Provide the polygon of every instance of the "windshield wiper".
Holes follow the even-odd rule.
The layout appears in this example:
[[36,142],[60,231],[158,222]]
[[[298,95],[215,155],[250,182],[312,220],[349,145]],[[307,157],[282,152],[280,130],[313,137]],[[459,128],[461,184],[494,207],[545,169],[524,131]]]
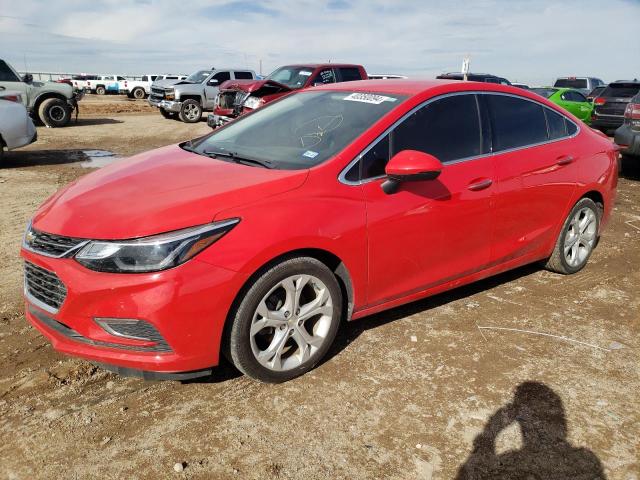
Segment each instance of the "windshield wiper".
[[235,152],[225,152],[209,150],[206,150],[201,153],[212,158],[221,158],[219,157],[228,158],[235,163],[246,164],[253,164],[261,166],[265,168],[271,169],[275,168],[272,162],[268,160],[265,160],[240,156]]

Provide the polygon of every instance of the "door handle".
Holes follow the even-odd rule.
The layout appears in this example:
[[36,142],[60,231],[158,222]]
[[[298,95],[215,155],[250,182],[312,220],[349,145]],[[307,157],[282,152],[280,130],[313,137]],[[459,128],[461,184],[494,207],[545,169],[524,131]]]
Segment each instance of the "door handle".
[[574,161],[574,157],[569,155],[565,155],[567,156],[562,156],[558,158],[556,164],[562,166],[567,165],[573,162]]
[[484,179],[477,182],[472,183],[468,185],[468,189],[472,191],[477,191],[485,189],[492,185],[493,182],[492,179]]

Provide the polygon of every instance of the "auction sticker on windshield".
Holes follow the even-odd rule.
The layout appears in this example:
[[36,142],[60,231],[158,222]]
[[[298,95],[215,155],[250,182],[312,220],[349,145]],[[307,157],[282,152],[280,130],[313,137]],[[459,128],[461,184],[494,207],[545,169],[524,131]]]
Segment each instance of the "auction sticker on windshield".
[[360,102],[374,104],[378,105],[385,101],[394,102],[398,99],[386,96],[366,93],[353,93],[344,98],[343,100]]

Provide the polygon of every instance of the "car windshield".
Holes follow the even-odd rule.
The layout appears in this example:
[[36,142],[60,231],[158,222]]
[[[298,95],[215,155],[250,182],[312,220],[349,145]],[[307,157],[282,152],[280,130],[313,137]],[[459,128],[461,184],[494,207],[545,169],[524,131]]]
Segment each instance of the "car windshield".
[[587,84],[587,79],[569,78],[565,78],[563,79],[557,79],[554,85],[556,87],[565,88],[569,88],[586,89],[588,85]]
[[[209,70],[200,70],[202,71],[197,71],[188,76],[185,80],[189,82],[196,83],[201,83],[213,72]],[[169,78],[178,78],[176,77],[166,77]]]
[[550,88],[533,88],[529,90],[545,98],[548,98],[558,91],[556,90],[558,89]]
[[282,67],[271,73],[267,78],[267,80],[271,80],[287,86],[293,89],[298,89],[303,87],[315,69],[307,67]]
[[407,96],[343,91],[316,91],[287,96],[233,122],[197,143],[192,149],[196,153],[217,157],[222,160],[251,161],[265,163],[274,168],[295,170],[310,168],[327,160],[342,150],[382,117],[403,101]]

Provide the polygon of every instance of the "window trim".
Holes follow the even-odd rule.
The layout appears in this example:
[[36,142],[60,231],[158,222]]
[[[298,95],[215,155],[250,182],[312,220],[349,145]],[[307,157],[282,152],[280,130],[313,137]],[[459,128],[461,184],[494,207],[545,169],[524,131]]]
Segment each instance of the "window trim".
[[[443,166],[448,166],[491,156],[503,154],[565,140],[576,137],[581,131],[581,126],[562,113],[536,100],[511,93],[487,91],[470,91],[451,92],[433,97],[426,100],[413,108],[398,119],[358,154],[343,168],[338,176],[338,181],[343,184],[350,186],[358,186],[387,177],[383,175],[355,181],[346,180],[346,175],[351,168],[357,163],[389,133],[410,116],[420,109],[435,101],[452,96],[463,95],[496,95],[507,96],[531,102],[544,108],[549,109],[560,115],[573,124],[576,128],[576,132],[572,135],[568,135],[554,139],[548,139],[544,142],[540,142],[498,151],[493,151],[493,146],[491,141],[491,151],[474,156],[466,157],[448,162]],[[484,135],[483,118],[480,102],[478,101],[481,135]],[[549,136],[548,125],[547,126],[547,136]],[[489,107],[484,105],[485,109]]]

